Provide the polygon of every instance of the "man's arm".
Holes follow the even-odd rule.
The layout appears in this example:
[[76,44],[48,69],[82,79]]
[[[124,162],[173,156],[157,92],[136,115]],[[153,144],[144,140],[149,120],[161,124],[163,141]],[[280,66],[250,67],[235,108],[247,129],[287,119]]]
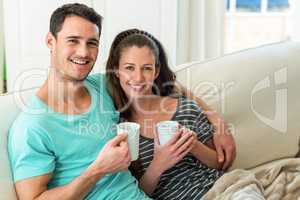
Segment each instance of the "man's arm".
[[225,170],[229,168],[232,164],[235,159],[236,155],[236,146],[234,140],[234,139],[228,128],[227,124],[224,120],[218,113],[214,111],[200,98],[196,96],[190,91],[188,90],[179,83],[177,83],[177,87],[179,87],[183,94],[189,98],[195,100],[200,107],[204,110],[210,123],[214,125],[215,131],[213,137],[214,150],[215,149],[216,149],[218,157],[218,161],[219,163],[223,163],[222,169]]
[[131,159],[129,154],[128,145],[125,141],[127,136],[122,134],[117,136],[113,139],[108,142],[103,148],[99,154],[97,159],[78,177],[71,182],[69,184],[51,189],[48,190],[47,186],[53,175],[52,173],[44,175],[34,177],[16,182],[15,186],[18,197],[21,200],[44,200],[48,199],[71,200],[80,200],[84,198],[87,194],[103,176],[109,173],[114,173],[128,168]]
[[49,199],[72,200],[79,200],[83,199],[96,183],[103,175],[93,175],[87,171],[75,179],[70,183],[66,185],[47,190],[47,185],[52,178],[52,174],[48,174],[27,179],[16,182],[16,190],[18,195],[18,199],[23,200],[40,200]]

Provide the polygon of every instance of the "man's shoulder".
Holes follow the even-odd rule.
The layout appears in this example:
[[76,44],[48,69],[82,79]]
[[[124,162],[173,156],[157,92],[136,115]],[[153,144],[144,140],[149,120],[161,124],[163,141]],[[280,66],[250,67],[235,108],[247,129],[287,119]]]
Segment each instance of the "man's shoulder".
[[107,89],[107,83],[105,74],[100,73],[96,73],[96,74],[89,75],[86,80],[86,85],[90,87],[97,95],[98,97],[99,95],[103,98],[104,97],[111,101],[109,93]]
[[86,81],[95,86],[99,87],[103,85],[103,83],[104,85],[106,81],[105,78],[105,74],[101,73],[94,73],[96,74],[92,74],[87,77]]
[[48,123],[46,122],[50,120],[49,119],[46,114],[40,113],[31,113],[23,111],[17,116],[10,129],[10,132],[18,132],[19,135],[21,131],[22,132],[26,132],[28,130],[42,130],[44,125]]
[[25,105],[22,107],[21,111],[16,118],[12,124],[10,128],[10,132],[18,132],[19,135],[22,132],[26,132],[29,130],[36,130],[34,131],[40,130],[38,131],[44,130],[44,127],[48,125],[50,120],[54,120],[50,111],[46,106],[41,103],[37,96],[32,96],[31,100]]

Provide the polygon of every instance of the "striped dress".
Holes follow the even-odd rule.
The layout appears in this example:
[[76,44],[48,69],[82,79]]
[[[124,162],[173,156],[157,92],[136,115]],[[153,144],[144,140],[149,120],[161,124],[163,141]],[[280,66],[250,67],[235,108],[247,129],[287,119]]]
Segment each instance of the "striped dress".
[[[214,183],[223,173],[223,172],[210,168],[203,164],[191,154],[187,154],[181,161],[171,168],[163,173],[159,182],[152,196],[151,197],[156,200],[198,200],[212,187]],[[203,143],[212,138],[213,129],[202,109],[193,101],[188,99],[185,97],[179,97],[176,111],[171,120],[177,121],[182,125],[192,130],[197,134],[198,140]],[[140,141],[139,161],[141,166],[140,173],[143,174],[149,165],[153,158],[154,147],[154,143],[153,139],[148,138],[141,136]]]

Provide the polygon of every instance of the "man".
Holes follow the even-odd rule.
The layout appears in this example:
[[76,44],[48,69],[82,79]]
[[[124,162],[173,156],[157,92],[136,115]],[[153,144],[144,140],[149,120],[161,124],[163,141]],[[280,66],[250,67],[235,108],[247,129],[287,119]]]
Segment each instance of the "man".
[[[105,89],[101,87],[102,77],[98,75],[86,78],[92,69],[97,57],[101,30],[101,17],[92,9],[80,4],[68,4],[56,10],[51,17],[50,30],[46,38],[47,45],[51,52],[51,68],[47,80],[30,102],[29,106],[31,110],[26,113],[21,113],[11,128],[8,147],[17,194],[20,200],[25,199],[95,199],[110,199],[131,200],[150,199],[139,190],[134,179],[127,170],[130,163],[130,158],[126,141],[126,135],[115,136],[112,126],[118,121],[118,114],[114,112],[113,104]],[[43,114],[36,115],[32,114],[34,110],[46,110]]]
[[[127,169],[130,163],[130,157],[126,140],[126,135],[116,135],[113,127],[118,121],[119,117],[106,90],[103,76],[99,75],[88,76],[97,59],[101,29],[101,17],[93,9],[81,4],[67,4],[55,10],[51,17],[50,30],[46,38],[46,43],[51,53],[51,67],[46,81],[29,103],[30,110],[19,115],[10,130],[8,148],[15,185],[17,194],[20,200],[35,199],[117,199],[123,200],[130,199],[150,199],[138,189],[135,179],[131,176]],[[227,143],[232,144],[232,139],[221,133],[220,144],[215,145],[227,154],[234,155],[234,151],[227,153]],[[41,114],[33,114],[37,111],[45,111]],[[229,163],[234,159],[229,159]]]

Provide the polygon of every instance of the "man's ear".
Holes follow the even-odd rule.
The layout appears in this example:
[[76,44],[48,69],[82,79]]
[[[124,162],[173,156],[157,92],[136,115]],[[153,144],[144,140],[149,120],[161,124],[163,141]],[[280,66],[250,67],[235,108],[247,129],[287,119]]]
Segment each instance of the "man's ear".
[[50,32],[48,32],[46,36],[45,41],[47,46],[50,50],[51,52],[53,50],[55,41],[56,40],[52,33]]

